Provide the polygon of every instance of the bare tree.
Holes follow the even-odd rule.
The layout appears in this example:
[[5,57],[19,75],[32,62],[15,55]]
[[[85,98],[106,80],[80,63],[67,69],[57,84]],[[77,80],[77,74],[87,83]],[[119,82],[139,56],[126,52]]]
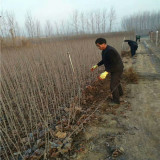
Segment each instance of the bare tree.
[[66,35],[70,35],[71,29],[70,24],[66,23],[65,26],[66,24]]
[[101,27],[100,27],[102,23],[101,17],[101,13],[100,10],[96,10],[98,11],[95,11],[95,21],[96,29],[96,33],[100,33],[101,31],[100,32]]
[[113,23],[116,18],[116,13],[114,8],[112,7],[110,8],[109,17],[109,32],[113,31],[112,30]]
[[62,20],[60,24],[61,28],[61,35],[66,35],[67,33],[66,29],[66,25],[64,21]]
[[89,22],[91,27],[91,33],[94,34],[95,32],[95,23],[94,12],[90,12],[89,17],[90,22],[89,20]]
[[45,33],[46,37],[51,37],[53,34],[53,28],[49,20],[46,21],[45,29]]
[[[85,21],[84,25],[85,25],[84,29],[85,27],[85,33],[91,33],[91,29],[90,25],[91,27],[89,17],[85,16],[84,21]],[[87,15],[88,15],[88,14],[87,13]]]
[[79,29],[79,24],[78,26],[79,22],[79,14],[77,10],[75,10],[72,15],[72,23],[76,34],[78,35]]
[[85,19],[83,11],[80,15],[80,21],[81,27],[81,31],[84,35],[85,31]]
[[1,18],[0,31],[2,38],[5,37],[9,36],[9,31],[8,33],[9,29],[9,28],[7,24],[7,19],[5,14],[2,10],[1,12],[1,16],[0,20]]
[[8,36],[6,37],[10,37],[12,38],[12,42],[13,46],[15,45],[15,41],[17,36],[20,36],[20,30],[14,14],[13,12],[6,12],[8,11],[2,13],[3,17],[2,16],[1,31],[1,32],[4,37]]
[[33,18],[32,17],[30,12],[27,12],[25,20],[25,26],[28,33],[28,36],[32,38],[34,37],[36,32],[35,29],[35,22]]
[[58,26],[57,22],[54,22],[56,30],[56,35],[59,36],[60,34],[60,30]]
[[106,23],[107,15],[107,11],[104,9],[102,12],[102,32],[105,33],[106,31]]
[[14,39],[16,36],[17,35],[16,30],[17,32],[16,28],[18,27],[17,22],[16,22],[14,13],[12,12],[8,13],[10,12],[6,12],[7,24],[9,28],[9,31],[11,34],[12,39]]
[[40,38],[42,34],[42,30],[40,21],[38,20],[36,20],[35,25],[36,37]]

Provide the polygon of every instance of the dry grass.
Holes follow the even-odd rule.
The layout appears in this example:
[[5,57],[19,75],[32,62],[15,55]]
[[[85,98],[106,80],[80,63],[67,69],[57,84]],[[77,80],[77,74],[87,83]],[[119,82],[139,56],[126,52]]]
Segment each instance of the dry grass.
[[3,49],[16,48],[31,47],[32,43],[30,42],[32,41],[24,37],[17,37],[13,39],[9,38],[5,38],[1,39],[1,45],[2,51]]
[[138,74],[134,71],[132,67],[130,67],[130,68],[125,71],[124,71],[123,75],[124,79],[128,82],[126,83],[138,83]]
[[[90,70],[91,66],[97,63],[101,58],[100,52],[95,46],[94,42],[97,37],[91,38],[50,41],[49,43],[35,43],[28,48],[26,47],[8,49],[8,48],[3,49],[1,71],[2,75],[1,82],[1,87],[2,105],[1,114],[2,150],[1,155],[3,159],[18,159],[18,157],[25,159],[35,156],[43,158],[43,159],[52,155],[53,157],[66,152],[71,148],[66,148],[60,144],[66,143],[66,138],[71,137],[80,130],[77,128],[81,123],[86,114],[81,105],[85,98],[82,99],[83,90],[95,80],[101,69],[97,69],[93,74]],[[107,38],[108,44],[112,45],[120,52],[121,48],[121,44],[125,35],[118,36],[120,37],[115,36]],[[67,53],[68,51],[71,57],[74,69],[74,73]],[[59,146],[59,149],[50,147],[53,143]],[[41,153],[37,156],[34,148]],[[59,135],[65,135],[61,139]]]
[[131,52],[129,51],[121,51],[121,56],[124,57],[131,57]]

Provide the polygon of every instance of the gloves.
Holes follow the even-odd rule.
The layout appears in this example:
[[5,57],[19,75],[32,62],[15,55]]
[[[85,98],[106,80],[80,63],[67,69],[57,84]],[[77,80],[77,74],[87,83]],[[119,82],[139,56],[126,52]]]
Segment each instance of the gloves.
[[98,79],[103,80],[105,79],[108,74],[108,72],[106,71],[102,73],[101,73],[99,77],[98,78]]
[[98,66],[99,65],[94,65],[91,69],[91,71],[94,71]]

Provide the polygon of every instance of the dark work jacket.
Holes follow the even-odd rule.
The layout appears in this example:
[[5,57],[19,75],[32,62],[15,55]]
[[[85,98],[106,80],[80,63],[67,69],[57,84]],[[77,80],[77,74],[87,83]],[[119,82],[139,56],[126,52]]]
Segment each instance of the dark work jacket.
[[122,72],[124,67],[123,64],[122,60],[118,52],[112,47],[108,45],[107,45],[106,49],[102,51],[102,60],[96,65],[100,66],[104,64],[105,68],[106,71],[109,72]]
[[128,46],[129,45],[131,49],[136,50],[137,50],[138,46],[137,42],[130,40],[125,40],[125,42],[128,42]]

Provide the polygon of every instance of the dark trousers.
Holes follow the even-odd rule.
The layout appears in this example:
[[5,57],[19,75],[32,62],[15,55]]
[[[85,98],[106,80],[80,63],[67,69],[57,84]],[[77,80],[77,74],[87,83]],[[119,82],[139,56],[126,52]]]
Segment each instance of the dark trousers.
[[140,38],[136,38],[136,42],[139,40],[140,43]]
[[131,48],[131,56],[133,57],[134,56],[136,52],[135,48]]
[[123,94],[122,85],[121,87],[120,81],[123,71],[119,71],[121,72],[112,72],[111,75],[110,89],[111,89],[113,100],[115,103],[120,103],[120,96],[124,95]]

